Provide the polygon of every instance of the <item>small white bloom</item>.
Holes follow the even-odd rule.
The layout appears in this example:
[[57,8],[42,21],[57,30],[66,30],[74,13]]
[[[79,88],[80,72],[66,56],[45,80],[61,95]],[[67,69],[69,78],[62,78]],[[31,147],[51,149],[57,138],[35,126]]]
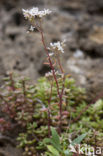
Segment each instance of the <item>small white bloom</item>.
[[50,47],[47,47],[48,50],[50,50]]
[[55,71],[55,74],[57,75],[61,74],[57,71]]
[[29,10],[27,9],[28,10],[22,9],[24,17],[27,19],[28,19],[37,18],[35,17],[41,18],[45,16],[50,14],[52,12],[48,9],[44,9],[43,11],[38,11],[40,10],[36,7],[33,7],[33,8]]
[[31,26],[29,30],[33,32],[35,28],[36,27]]
[[59,42],[50,43],[50,47],[54,50],[61,51],[59,52],[64,53],[64,51],[63,47],[65,46],[64,41],[63,42],[57,41]]
[[53,75],[53,74],[52,70],[44,75],[47,77],[52,77]]
[[[47,77],[53,77],[53,70],[52,70],[44,75]],[[60,76],[62,75],[57,71],[56,72],[54,69],[55,75]]]
[[72,144],[69,145],[70,151],[70,152],[77,153],[76,149],[75,148]]
[[49,53],[49,56],[53,56],[54,55],[53,51],[52,53]]
[[55,71],[56,76],[63,76],[63,74],[59,73],[61,72]]

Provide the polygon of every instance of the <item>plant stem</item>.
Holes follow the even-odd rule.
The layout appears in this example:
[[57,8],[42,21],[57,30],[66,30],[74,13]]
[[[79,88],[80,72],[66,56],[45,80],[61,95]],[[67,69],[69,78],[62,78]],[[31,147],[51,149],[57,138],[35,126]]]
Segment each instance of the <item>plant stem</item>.
[[57,59],[60,69],[62,73],[63,75],[64,73],[64,71],[62,66],[60,60],[59,56],[57,54]]
[[59,102],[60,116],[60,120],[59,123],[60,121],[59,128],[59,133],[61,133],[61,129],[62,119],[62,97],[59,90],[59,86],[57,78],[55,72],[55,70],[50,57],[48,51],[47,47],[46,46],[43,32],[42,28],[41,27],[37,30],[39,31],[41,35],[41,39],[46,53],[48,58],[49,63],[52,70],[54,79],[56,83],[58,96],[59,96]]
[[50,115],[51,115],[50,110],[50,104],[52,96],[52,92],[53,84],[53,80],[51,83],[50,94],[50,96],[48,102],[48,134],[49,138],[51,134],[50,128],[51,124],[51,120]]
[[23,90],[24,102],[26,102],[26,89],[25,84],[25,80],[23,80],[22,83]]
[[13,78],[13,74],[11,73],[9,74],[11,82],[11,87],[13,91],[15,91],[15,87]]
[[[65,86],[65,78],[64,71],[59,58],[59,55],[57,55],[57,58],[58,64],[62,73],[63,77],[63,81],[61,93],[60,97],[61,95],[61,100],[60,113],[60,121],[62,121],[62,117],[61,119],[62,115],[62,104],[63,94]],[[60,124],[61,126],[61,123]]]

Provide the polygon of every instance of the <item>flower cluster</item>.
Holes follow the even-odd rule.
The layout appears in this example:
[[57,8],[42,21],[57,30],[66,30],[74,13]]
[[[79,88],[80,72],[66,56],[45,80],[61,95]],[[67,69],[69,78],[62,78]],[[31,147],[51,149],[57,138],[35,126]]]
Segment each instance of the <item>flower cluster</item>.
[[46,78],[51,77],[53,76],[53,75],[52,71],[51,71],[47,73],[46,72],[45,77],[48,77]]
[[[53,71],[51,69],[51,71],[45,74],[45,77],[50,78],[48,77],[53,77]],[[54,70],[56,76],[61,75],[59,72]]]
[[29,10],[27,9],[28,10],[22,9],[23,13],[23,14],[25,18],[30,20],[34,18],[41,18],[51,13],[52,12],[48,9],[44,9],[43,11],[38,11],[40,10],[36,7],[33,7],[33,8]]
[[[48,135],[50,136],[51,117],[51,111],[53,111],[49,109],[52,109],[49,107],[51,103],[52,93],[52,88],[54,84],[55,83],[57,91],[57,97],[59,97],[59,123],[58,127],[59,129],[59,133],[61,133],[62,117],[62,105],[64,90],[65,89],[64,82],[65,80],[64,71],[61,64],[60,59],[60,53],[64,53],[64,51],[65,41],[61,42],[60,41],[52,43],[51,42],[49,47],[46,46],[42,25],[41,18],[51,13],[52,12],[48,9],[45,9],[41,11],[37,8],[33,8],[29,10],[26,10],[22,9],[24,17],[29,20],[32,25],[29,31],[33,31],[35,26],[35,28],[40,34],[41,35],[41,39],[44,49],[46,53],[47,58],[46,59],[47,63],[46,61],[45,63],[47,66],[48,64],[51,69],[51,71],[45,74],[46,79],[49,80],[50,84],[50,97],[48,101],[47,116],[48,114]],[[58,66],[61,72],[60,74],[58,71],[55,71],[55,66],[57,70],[58,68]],[[60,85],[59,87],[59,82],[63,83],[62,84],[62,91],[61,89]]]
[[58,41],[59,42],[50,43],[50,49],[56,51],[60,51],[58,52],[64,53],[64,49],[65,43],[64,45],[65,41],[62,42]]

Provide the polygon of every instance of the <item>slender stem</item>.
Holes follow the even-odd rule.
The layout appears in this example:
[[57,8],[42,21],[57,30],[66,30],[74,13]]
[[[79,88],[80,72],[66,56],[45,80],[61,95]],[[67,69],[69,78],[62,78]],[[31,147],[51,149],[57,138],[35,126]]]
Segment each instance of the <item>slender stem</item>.
[[61,64],[59,56],[57,54],[57,59],[60,69],[62,73],[63,75],[64,73],[64,71]]
[[59,126],[61,131],[62,126],[61,128],[62,122],[62,107],[63,95],[64,90],[65,86],[65,82],[64,84],[65,81],[65,77],[63,73],[63,79],[62,90],[60,94],[60,121]]
[[23,90],[24,102],[26,102],[26,89],[25,84],[25,80],[23,80],[22,83]]
[[63,96],[64,86],[65,88],[64,84],[65,86],[64,81],[65,83],[65,78],[64,71],[61,64],[59,57],[60,56],[57,56],[57,60],[61,71],[63,76],[63,82],[62,87],[61,96]]
[[48,51],[47,47],[46,46],[44,36],[43,31],[40,25],[40,28],[37,30],[39,31],[41,35],[41,39],[46,53],[48,58],[49,63],[52,70],[54,79],[56,83],[58,96],[59,96],[59,103],[60,115],[60,119],[59,123],[60,121],[59,128],[59,133],[61,133],[61,129],[62,119],[62,97],[59,90],[59,86],[57,78],[55,72],[55,70],[50,57]]
[[48,50],[45,43],[44,38],[43,32],[41,31],[40,31],[42,39],[42,42],[44,46],[44,48],[46,52],[50,66],[52,70],[54,79],[55,81],[56,82],[58,95],[59,95],[59,85],[56,77],[55,70],[52,63],[51,59],[49,55]]
[[48,137],[50,138],[51,133],[50,129],[51,123],[50,113],[50,109],[48,107]]
[[[61,93],[60,97],[61,95],[61,99],[60,112],[60,121],[62,121],[62,106],[63,94],[65,86],[65,78],[64,71],[61,64],[60,59],[58,54],[57,57],[58,64],[62,73],[63,77],[63,81]],[[61,126],[61,123],[60,124]]]
[[57,90],[59,97],[60,95],[59,90],[59,86],[56,76],[54,67],[51,60],[50,56],[48,52],[47,46],[46,46],[43,32],[41,24],[41,20],[40,22],[40,26],[38,30],[40,32],[42,40],[43,45],[48,58],[49,63],[53,73],[53,76],[57,86]]
[[61,96],[63,96],[64,86],[65,88],[64,84],[65,86],[64,81],[65,83],[65,77],[63,68],[61,64],[59,56],[57,54],[57,60],[61,71],[63,76],[63,83],[62,87]]
[[51,115],[50,108],[50,104],[52,96],[52,92],[53,84],[53,80],[51,83],[50,94],[50,96],[48,102],[48,134],[49,138],[51,134],[50,128],[51,124],[51,120],[50,115]]
[[15,90],[14,82],[13,78],[13,74],[11,73],[9,74],[11,82],[11,87],[14,92]]
[[94,131],[94,139],[95,145],[94,143],[95,153],[94,153],[96,156],[96,151],[97,143],[97,139],[96,134],[97,136],[96,131]]

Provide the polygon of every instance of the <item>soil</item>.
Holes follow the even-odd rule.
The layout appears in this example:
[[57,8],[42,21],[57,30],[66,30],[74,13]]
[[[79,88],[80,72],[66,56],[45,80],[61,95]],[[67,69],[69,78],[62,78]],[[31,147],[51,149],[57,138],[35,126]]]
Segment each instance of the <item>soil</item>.
[[[54,42],[54,41],[66,39],[65,53],[62,58],[64,68],[66,73],[70,74],[76,79],[76,83],[81,86],[86,88],[88,94],[91,100],[94,96],[95,97],[103,92],[103,0],[92,0],[94,1],[86,0],[57,0],[59,1],[51,0],[7,0],[1,0],[0,3],[0,68],[0,81],[2,84],[2,77],[7,75],[7,71],[12,71],[24,76],[29,76],[35,82],[39,77],[44,75],[50,69],[42,63],[45,61],[44,49],[41,43],[40,35],[37,31],[31,34],[27,34],[26,32],[31,25],[25,21],[22,12],[22,8],[29,8],[33,6],[38,6],[41,8],[48,8],[53,10],[53,14],[49,17],[47,17],[43,23],[44,30],[45,34],[45,39],[48,46],[50,42]],[[6,148],[4,156],[7,156],[6,152],[8,152],[8,147],[6,151]],[[17,156],[13,152],[10,156]]]

